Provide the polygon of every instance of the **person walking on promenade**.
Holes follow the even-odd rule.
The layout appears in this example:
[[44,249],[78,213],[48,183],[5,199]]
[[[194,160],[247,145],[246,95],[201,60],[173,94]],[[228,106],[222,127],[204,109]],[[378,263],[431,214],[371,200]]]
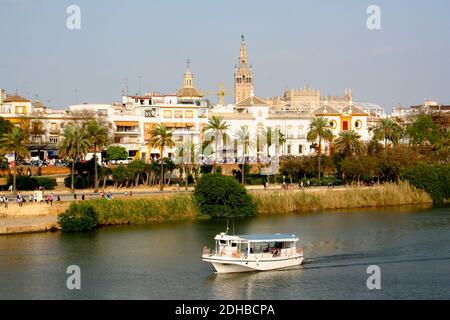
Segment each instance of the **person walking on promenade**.
[[49,197],[49,201],[51,206],[53,205],[53,199],[54,201],[53,196],[53,194],[52,193],[47,197]]
[[22,203],[21,199],[22,201],[21,195],[19,192],[16,196],[16,202],[18,203],[19,207],[22,207]]

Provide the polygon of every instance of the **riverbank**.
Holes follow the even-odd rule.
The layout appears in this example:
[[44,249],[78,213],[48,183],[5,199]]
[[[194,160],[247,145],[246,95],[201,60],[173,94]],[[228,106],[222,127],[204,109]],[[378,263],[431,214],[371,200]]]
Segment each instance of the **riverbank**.
[[[258,207],[258,215],[279,214],[292,214],[317,210],[331,210],[370,207],[382,207],[402,205],[418,205],[431,204],[432,201],[428,194],[411,186],[406,181],[398,184],[388,184],[369,188],[351,187],[338,189],[302,190],[270,191],[254,191],[249,193]],[[141,198],[116,199],[110,200],[99,199],[72,203],[69,209],[62,217],[62,229],[68,231],[80,225],[87,224],[92,228],[92,212],[95,212],[97,226],[103,226],[127,224],[139,224],[180,220],[189,220],[205,218],[200,212],[191,194],[177,194],[173,195],[162,195],[151,199]]]
[[258,205],[258,214],[264,214],[297,213],[310,211],[346,209],[370,207],[381,207],[405,205],[413,205],[432,204],[432,199],[425,191],[417,189],[403,181],[397,184],[386,184],[374,187],[367,188],[355,187],[349,187],[342,189],[317,190],[313,192],[302,191],[270,193],[262,192],[253,192],[252,195]]
[[[157,195],[116,198],[109,200],[98,199],[82,201],[56,203],[52,206],[45,204],[27,204],[19,208],[15,203],[7,209],[0,207],[0,234],[46,231],[60,228],[56,217],[72,206],[72,211],[79,214],[86,211],[90,207],[94,208],[98,219],[98,226],[154,223],[181,220],[190,220],[204,218],[200,213],[190,193],[176,192]],[[432,205],[432,200],[426,192],[416,189],[405,182],[398,184],[386,184],[381,186],[367,187],[323,188],[314,188],[303,190],[250,190],[250,194],[257,204],[259,215],[293,214],[310,211],[331,210],[370,207],[382,207],[404,205]]]

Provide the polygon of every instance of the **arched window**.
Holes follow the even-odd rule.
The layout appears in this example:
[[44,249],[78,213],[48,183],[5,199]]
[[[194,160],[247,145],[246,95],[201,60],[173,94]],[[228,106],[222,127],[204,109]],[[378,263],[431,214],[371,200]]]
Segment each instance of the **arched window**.
[[362,128],[362,124],[361,120],[356,120],[355,123],[355,127],[358,131],[359,130]]
[[291,145],[288,145],[287,148],[287,153],[290,154],[291,154]]

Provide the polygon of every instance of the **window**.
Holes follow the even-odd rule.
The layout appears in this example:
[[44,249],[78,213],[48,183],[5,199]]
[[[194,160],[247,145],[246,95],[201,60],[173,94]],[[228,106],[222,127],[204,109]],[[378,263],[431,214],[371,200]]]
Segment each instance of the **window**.
[[174,113],[174,117],[177,118],[182,118],[183,116],[183,115],[182,111],[175,111]]
[[361,120],[357,120],[356,122],[355,120],[355,127],[358,131],[359,130],[362,128],[362,124]]
[[329,127],[330,125],[331,129],[335,129],[337,126],[337,125],[336,121],[332,120],[329,122]]
[[164,110],[164,118],[172,118],[172,111],[170,110]]
[[105,109],[98,109],[97,111],[97,115],[100,116],[107,116],[108,112],[107,111],[109,110]]
[[298,153],[301,154],[302,154],[303,149],[303,145],[300,144],[298,147]]
[[291,154],[291,145],[288,145],[287,148],[287,153],[290,154]]
[[188,118],[192,118],[194,117],[193,112],[192,110],[188,110],[190,111],[185,111],[185,117]]
[[145,117],[155,117],[157,116],[157,112],[156,108],[153,108],[149,109],[145,109],[144,113]]
[[348,121],[343,121],[342,125],[342,129],[343,131],[347,131],[349,129],[348,126]]
[[49,137],[49,142],[52,143],[58,143],[58,137],[54,136],[50,136],[52,137]]

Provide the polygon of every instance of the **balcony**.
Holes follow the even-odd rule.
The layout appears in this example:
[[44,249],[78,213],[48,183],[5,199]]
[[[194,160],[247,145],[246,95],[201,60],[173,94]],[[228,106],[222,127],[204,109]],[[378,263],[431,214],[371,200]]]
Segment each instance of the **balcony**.
[[138,130],[118,130],[114,132],[114,134],[119,135],[139,135],[140,133],[140,131]]

